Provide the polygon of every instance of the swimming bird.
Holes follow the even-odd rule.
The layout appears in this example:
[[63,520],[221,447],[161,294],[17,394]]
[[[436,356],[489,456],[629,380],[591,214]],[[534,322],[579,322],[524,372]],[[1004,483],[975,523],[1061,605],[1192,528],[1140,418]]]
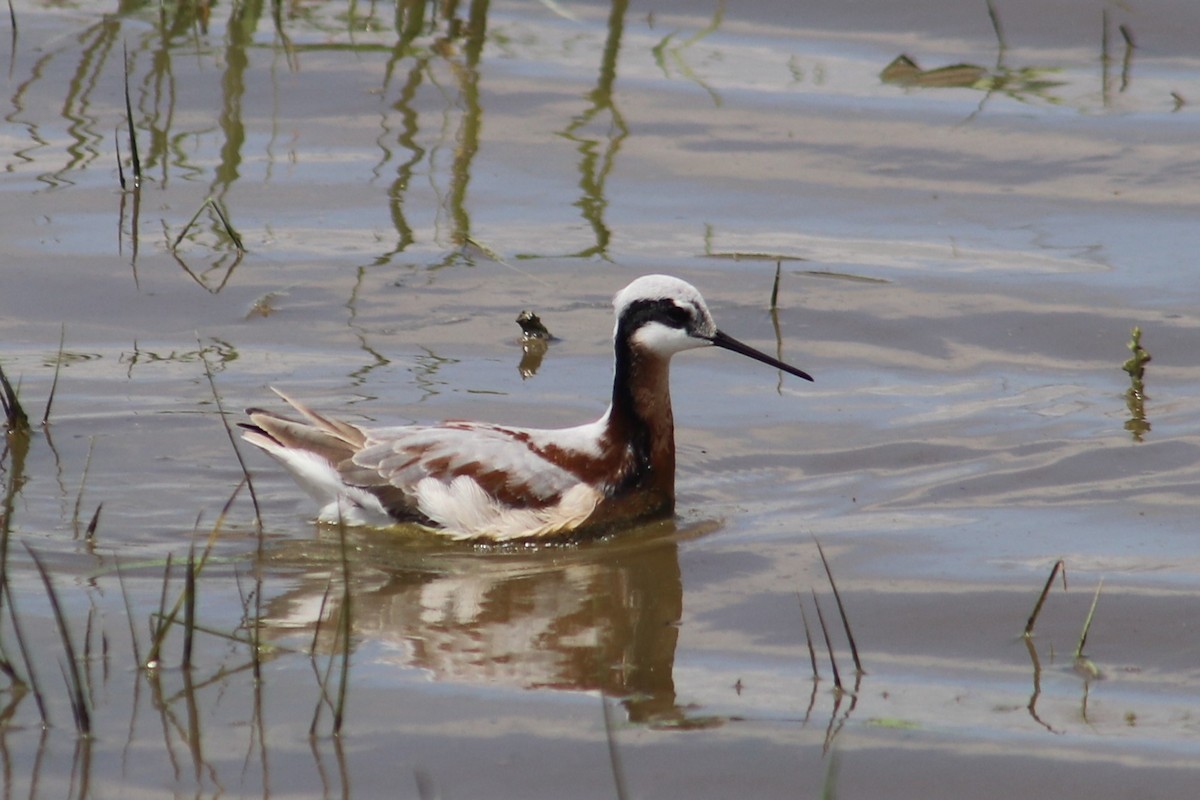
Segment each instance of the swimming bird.
[[810,381],[812,377],[719,331],[700,293],[686,281],[663,275],[647,275],[633,281],[613,298],[615,365],[611,404],[596,422],[564,429],[529,429],[458,420],[427,426],[365,427],[330,418],[275,389],[303,418],[302,422],[259,408],[249,408],[242,438],[276,458],[320,505],[320,521],[378,527],[413,522],[455,539],[501,542],[610,531],[635,522],[668,517],[674,513],[675,445],[668,376],[671,356],[690,349],[716,345]]

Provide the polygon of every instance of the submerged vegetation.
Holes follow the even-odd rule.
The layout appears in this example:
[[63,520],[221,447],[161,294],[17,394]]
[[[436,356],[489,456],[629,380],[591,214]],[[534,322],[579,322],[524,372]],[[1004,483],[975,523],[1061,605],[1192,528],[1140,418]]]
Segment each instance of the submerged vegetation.
[[1130,385],[1125,394],[1126,405],[1131,417],[1124,423],[1125,429],[1130,432],[1135,442],[1141,442],[1151,429],[1151,424],[1146,417],[1145,402],[1147,398],[1145,390],[1145,378],[1146,366],[1151,360],[1150,354],[1142,347],[1141,340],[1142,330],[1136,326],[1131,330],[1131,338],[1127,345],[1131,355],[1121,368],[1129,375]]

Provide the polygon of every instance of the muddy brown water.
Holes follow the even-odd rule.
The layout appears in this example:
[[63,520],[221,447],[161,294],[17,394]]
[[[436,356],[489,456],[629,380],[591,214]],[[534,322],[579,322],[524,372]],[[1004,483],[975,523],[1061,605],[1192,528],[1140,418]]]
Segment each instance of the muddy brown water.
[[[13,671],[0,689],[0,769],[13,796],[512,797],[1192,797],[1199,776],[1200,384],[1196,131],[1200,84],[1193,4],[997,3],[976,4],[706,3],[281,4],[95,6],[17,2],[7,27],[0,231],[0,362],[37,419],[61,366],[49,427],[6,438],[7,584],[0,643]],[[220,516],[242,478],[204,370],[207,363],[230,421],[277,386],[353,420],[403,421],[476,416],[513,424],[570,425],[599,415],[610,385],[611,293],[650,270],[678,274],[701,288],[722,328],[815,374],[812,386],[719,351],[680,355],[672,374],[679,449],[679,517],[597,543],[488,552],[443,545],[414,531],[350,533],[315,529],[308,501],[269,459],[243,449],[262,509],[262,538],[245,489]],[[201,547],[220,530],[198,582],[194,666],[181,670],[182,626],[169,631],[158,670],[142,670],[170,556],[169,606],[181,592],[188,545]],[[81,661],[93,734],[77,737],[64,679],[65,652],[28,545],[49,568]],[[534,309],[557,337],[539,362],[524,361],[514,317]],[[342,733],[330,735],[341,671],[338,621],[349,608],[351,645]],[[131,182],[122,50],[143,176],[139,191],[119,188],[117,162]],[[814,541],[826,551],[866,672],[858,675]],[[1151,355],[1139,400],[1123,367],[1134,325]],[[1066,564],[1027,644],[1020,634],[1057,560]],[[826,620],[843,690],[836,689],[813,594]],[[247,638],[256,620],[264,645],[258,682]],[[16,681],[33,673],[49,723]],[[239,253],[208,198],[225,213],[246,251]],[[1074,652],[1099,587],[1082,660]],[[803,618],[816,644],[814,680]],[[778,309],[767,308],[778,265]]]

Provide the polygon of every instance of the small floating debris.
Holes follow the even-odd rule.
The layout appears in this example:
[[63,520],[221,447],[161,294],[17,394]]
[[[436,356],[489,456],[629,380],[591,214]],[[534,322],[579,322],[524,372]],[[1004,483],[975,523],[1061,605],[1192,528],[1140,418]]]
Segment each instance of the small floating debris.
[[523,341],[534,340],[548,341],[554,338],[537,314],[527,310],[522,310],[516,319],[516,323],[521,327]]
[[923,69],[909,56],[902,54],[889,63],[880,73],[881,80],[885,83],[903,86],[953,88],[973,88],[988,76],[988,70],[981,66],[963,63],[950,65],[933,69]]
[[521,328],[522,357],[518,366],[518,370],[523,380],[535,375],[548,348],[549,342],[555,338],[536,313],[526,310],[522,310],[515,320]]
[[244,319],[249,320],[256,317],[266,318],[279,310],[277,302],[283,295],[278,292],[267,292],[254,301]]

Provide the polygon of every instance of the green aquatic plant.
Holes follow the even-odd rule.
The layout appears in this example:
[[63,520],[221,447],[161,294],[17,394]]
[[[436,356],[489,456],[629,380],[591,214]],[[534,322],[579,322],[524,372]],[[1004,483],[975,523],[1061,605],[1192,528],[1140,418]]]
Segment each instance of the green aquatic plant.
[[1058,70],[1041,67],[1007,67],[1002,64],[992,69],[977,64],[961,63],[928,69],[921,68],[914,58],[901,53],[879,73],[882,83],[907,88],[961,88],[982,91],[989,95],[1002,94],[1016,101],[1027,103],[1036,99],[1055,105],[1062,101],[1051,92],[1065,83],[1049,77]]
[[1146,419],[1145,406],[1145,367],[1151,360],[1150,354],[1141,345],[1141,328],[1136,326],[1131,329],[1131,337],[1127,345],[1132,355],[1123,364],[1122,368],[1130,377],[1130,386],[1125,393],[1126,403],[1131,417],[1124,423],[1124,428],[1130,432],[1135,442],[1141,442],[1145,434],[1151,430],[1151,423]]
[[29,426],[28,416],[19,400],[18,394],[0,366],[0,406],[3,410],[7,429],[11,432],[27,430]]
[[242,240],[230,222],[219,201],[211,196],[203,201],[186,225],[182,229],[170,246],[174,252],[204,211],[211,208],[220,222],[225,233],[240,254],[245,252]]

